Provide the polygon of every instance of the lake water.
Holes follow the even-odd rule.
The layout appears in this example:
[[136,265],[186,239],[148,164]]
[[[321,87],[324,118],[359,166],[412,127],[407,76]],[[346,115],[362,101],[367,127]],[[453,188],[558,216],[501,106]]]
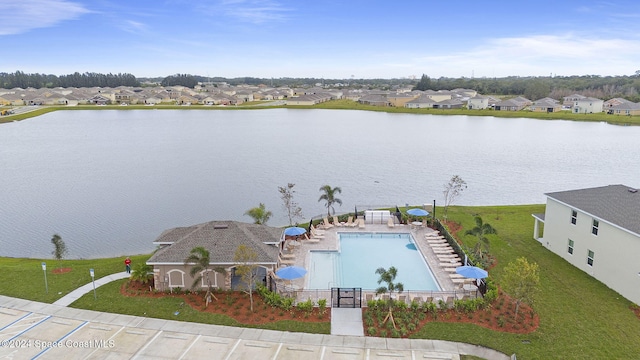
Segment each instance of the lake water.
[[274,213],[269,225],[280,226],[288,223],[277,188],[295,182],[295,198],[305,213],[305,220],[325,212],[318,189],[325,184],[341,187],[342,212],[352,211],[355,205],[396,205],[433,203],[443,204],[443,187],[455,173],[468,182],[468,188],[455,203],[461,205],[484,205],[545,203],[545,192],[614,184],[640,186],[640,127],[624,127],[598,123],[481,117],[398,114],[359,111],[274,109],[227,111],[188,110],[59,111],[24,121],[0,124],[0,256],[25,257],[51,257],[53,233],[60,233],[69,250],[68,258],[93,258],[152,252],[152,241],[165,229],[215,220],[252,221],[243,213],[261,202]]

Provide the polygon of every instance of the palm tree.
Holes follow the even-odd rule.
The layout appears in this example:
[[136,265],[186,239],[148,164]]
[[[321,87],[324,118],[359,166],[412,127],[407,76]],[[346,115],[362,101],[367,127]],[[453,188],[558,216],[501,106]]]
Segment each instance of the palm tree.
[[332,212],[335,213],[333,206],[334,202],[342,206],[342,200],[335,197],[335,193],[341,193],[341,187],[336,187],[332,188],[328,184],[321,187],[319,191],[324,192],[317,201],[319,202],[324,200],[326,202],[327,212],[328,216],[331,216]]
[[392,266],[388,270],[382,267],[378,268],[375,273],[380,275],[380,278],[378,280],[378,284],[385,282],[388,286],[382,286],[376,289],[376,295],[389,292],[389,312],[385,318],[383,324],[390,319],[395,329],[398,329],[393,318],[392,310],[394,301],[392,297],[393,292],[396,291],[399,293],[403,292],[405,286],[401,283],[394,283],[395,279],[397,275],[397,269]]
[[246,211],[244,214],[249,216],[253,218],[255,224],[266,224],[271,217],[273,212],[266,210],[264,203],[260,203],[258,207],[255,207]]
[[473,229],[465,231],[465,235],[472,235],[477,237],[478,241],[474,248],[474,252],[478,255],[479,260],[484,261],[486,253],[487,253],[490,247],[490,242],[486,235],[491,234],[497,234],[497,232],[489,223],[483,223],[482,217],[476,216],[475,219],[476,225]]
[[132,281],[137,281],[143,284],[149,283],[153,277],[152,273],[153,269],[152,267],[144,263],[140,262],[134,268],[131,274],[130,279]]
[[213,295],[211,281],[209,278],[210,255],[208,250],[203,247],[194,247],[191,251],[189,256],[184,261],[185,265],[191,264],[190,274],[194,279],[191,289],[194,289],[202,279],[204,273],[205,274],[205,278],[208,285],[206,294],[205,295],[205,301],[206,307],[213,299],[219,300]]

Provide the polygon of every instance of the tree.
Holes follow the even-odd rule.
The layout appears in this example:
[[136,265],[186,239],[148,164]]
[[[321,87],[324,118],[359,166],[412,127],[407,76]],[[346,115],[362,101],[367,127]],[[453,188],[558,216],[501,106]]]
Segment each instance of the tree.
[[477,237],[477,242],[474,248],[474,251],[478,257],[478,259],[484,262],[486,253],[490,247],[490,242],[486,235],[491,234],[497,234],[497,231],[488,223],[483,223],[481,216],[476,216],[475,219],[476,225],[473,229],[465,231],[465,235],[472,235]]
[[446,220],[448,207],[453,203],[455,199],[459,197],[463,191],[468,187],[466,183],[459,175],[454,175],[446,185],[445,183],[445,188],[443,192],[445,201],[444,202],[444,217]]
[[271,217],[272,216],[272,212],[271,211],[267,211],[264,204],[260,203],[258,207],[253,208],[246,211],[244,215],[247,215],[253,218],[255,224],[266,224]]
[[245,291],[250,297],[250,309],[253,313],[253,289],[258,275],[256,271],[258,267],[257,262],[257,254],[255,250],[244,245],[239,245],[235,252],[234,259],[235,263],[239,265],[236,268],[236,273],[240,275],[243,282],[246,284],[247,288]]
[[212,298],[218,300],[213,294],[211,281],[209,278],[210,268],[209,270],[210,262],[210,252],[203,247],[194,247],[191,251],[189,256],[184,261],[185,265],[191,265],[190,274],[194,279],[191,288],[194,289],[202,279],[204,274],[207,285],[207,291],[205,295],[205,306],[208,306],[212,302]]
[[283,207],[287,212],[290,227],[293,225],[294,220],[303,218],[302,210],[299,206],[298,203],[293,200],[293,197],[296,191],[292,188],[296,185],[292,183],[288,183],[286,187],[278,187],[278,191],[282,195],[280,196],[283,201]]
[[61,269],[62,265],[62,261],[64,257],[67,253],[68,251],[66,245],[62,239],[59,234],[54,234],[51,240],[51,241],[55,248],[53,252],[51,253],[53,254],[55,259],[58,260],[59,266]]
[[333,207],[334,203],[342,205],[342,200],[335,197],[335,193],[341,193],[341,187],[336,187],[332,188],[330,185],[325,185],[320,188],[320,191],[323,193],[318,200],[318,202],[325,200],[326,204],[325,205],[327,209],[327,216],[331,216],[332,212],[335,213],[335,209]]
[[149,283],[153,277],[152,271],[153,269],[152,267],[142,262],[141,262],[136,264],[136,265],[132,271],[130,278],[131,281],[137,281],[143,284]]
[[380,275],[378,280],[378,284],[384,282],[388,286],[382,286],[376,289],[376,295],[389,292],[389,312],[385,318],[383,324],[390,319],[395,329],[398,329],[393,318],[392,310],[394,301],[393,298],[393,292],[398,291],[396,292],[401,293],[404,289],[404,285],[401,283],[394,283],[395,279],[397,275],[397,269],[392,266],[388,270],[382,267],[378,268],[375,273]]
[[532,305],[539,290],[539,283],[540,281],[538,267],[538,263],[529,263],[526,258],[521,257],[510,263],[504,268],[504,273],[501,283],[503,290],[507,293],[514,299],[516,304],[515,309],[515,317],[517,317],[520,304],[524,303]]

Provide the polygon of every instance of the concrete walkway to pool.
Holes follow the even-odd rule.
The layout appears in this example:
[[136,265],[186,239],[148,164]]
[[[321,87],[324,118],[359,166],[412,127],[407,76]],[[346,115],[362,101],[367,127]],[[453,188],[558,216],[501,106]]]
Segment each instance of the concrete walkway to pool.
[[362,318],[362,308],[331,308],[331,335],[364,336],[364,330]]
[[0,340],[3,345],[0,349],[0,358],[56,359],[61,358],[77,359],[82,358],[139,359],[163,358],[170,359],[309,359],[386,359],[390,357],[405,359],[459,359],[461,355],[472,355],[485,359],[507,360],[511,357],[494,350],[470,344],[436,340],[383,338],[356,336],[297,333],[249,328],[240,328],[99,312],[0,296]]
[[[56,305],[63,306],[68,306],[75,301],[85,294],[86,294],[94,290],[94,283],[91,282],[73,291],[59,299],[52,304]],[[113,281],[128,278],[132,275],[126,272],[121,272],[108,275],[99,279],[95,280],[95,286],[97,288],[103,285]]]

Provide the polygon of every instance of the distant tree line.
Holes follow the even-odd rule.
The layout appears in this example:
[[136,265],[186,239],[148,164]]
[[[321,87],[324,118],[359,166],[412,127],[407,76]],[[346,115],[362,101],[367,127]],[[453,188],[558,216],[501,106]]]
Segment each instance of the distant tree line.
[[164,78],[161,83],[162,86],[178,86],[176,85],[184,86],[189,88],[193,88],[197,85],[199,81],[197,77],[192,75],[184,74],[175,74],[177,75],[172,75]]
[[140,86],[140,83],[134,75],[126,73],[111,74],[89,73],[91,72],[80,73],[76,72],[72,74],[59,76],[47,74],[27,74],[21,71],[17,71],[13,73],[0,72],[0,88],[10,89],[13,88],[26,88],[30,87],[35,88],[74,87],[97,87]]
[[510,95],[522,95],[531,100],[535,100],[546,97],[557,99],[576,93],[588,96],[600,98],[605,100],[616,97],[622,97],[635,102],[640,101],[640,70],[630,76],[606,76],[588,75],[584,76],[522,77],[488,78],[443,78],[433,79],[424,74],[414,88],[418,90],[448,90],[458,88],[463,88],[476,90],[481,94]]

